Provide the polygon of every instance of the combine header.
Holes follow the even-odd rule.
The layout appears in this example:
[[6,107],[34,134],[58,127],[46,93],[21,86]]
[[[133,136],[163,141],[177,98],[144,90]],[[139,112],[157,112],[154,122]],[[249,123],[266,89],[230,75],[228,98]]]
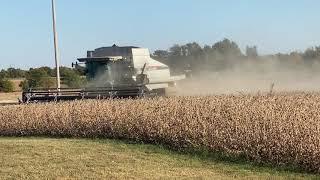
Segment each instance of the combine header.
[[96,99],[119,98],[130,98],[150,96],[161,95],[165,95],[166,89],[167,88],[175,85],[176,81],[184,79],[185,75],[177,76],[171,76],[170,71],[168,66],[151,58],[148,49],[140,48],[131,46],[127,47],[119,47],[114,45],[111,47],[105,47],[99,48],[94,51],[87,51],[87,58],[79,58],[77,63],[72,64],[74,68],[84,65],[88,83],[85,87],[81,88],[39,89],[30,89],[22,93],[22,103],[24,103],[58,101],[79,100],[84,99]]
[[144,86],[139,86],[133,87],[120,87],[106,88],[108,87],[102,88],[93,88],[75,89],[63,88],[58,90],[56,89],[31,89],[22,93],[22,98],[23,103],[39,102],[62,101],[82,100],[85,99],[98,99],[121,98],[127,98],[142,97],[147,95],[151,95]]

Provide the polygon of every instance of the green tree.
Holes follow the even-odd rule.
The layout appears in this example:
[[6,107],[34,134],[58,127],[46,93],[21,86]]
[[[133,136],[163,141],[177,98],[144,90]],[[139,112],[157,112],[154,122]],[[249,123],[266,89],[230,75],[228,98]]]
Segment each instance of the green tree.
[[81,65],[76,65],[73,70],[80,76],[85,76],[86,74],[86,67],[80,66]]
[[8,76],[8,74],[6,70],[1,70],[0,73],[0,79],[7,78]]
[[47,77],[43,77],[41,80],[41,85],[40,87],[47,89],[54,87],[56,83],[55,82],[53,78],[48,76]]
[[315,46],[317,47],[308,48],[302,55],[303,58],[305,63],[311,67],[312,67],[314,63],[318,61],[319,63],[320,59],[320,46]]
[[78,74],[77,73],[77,72],[73,70],[68,70],[70,71],[64,71],[62,75],[63,83],[64,84],[71,88],[78,88],[82,87],[85,83],[85,78],[83,78]]
[[182,47],[180,45],[176,44],[169,49],[169,53],[168,62],[167,64],[169,65],[173,72],[181,72],[183,69],[184,63],[185,65],[185,60]]
[[185,45],[187,53],[186,52],[186,56],[192,56],[196,58],[197,57],[201,56],[201,55],[203,51],[202,47],[197,43],[195,42],[191,43],[189,43]]
[[215,51],[217,51],[221,54],[225,56],[231,56],[235,57],[239,56],[243,56],[243,55],[240,49],[236,43],[227,39],[225,39],[213,45],[212,49]]
[[7,78],[25,78],[26,72],[26,71],[19,69],[12,68],[8,68],[7,71]]
[[23,80],[25,81],[20,82],[19,86],[23,91],[27,91],[30,87],[27,80]]
[[42,85],[43,79],[49,77],[48,73],[44,69],[40,69],[40,68],[38,69],[30,69],[27,77],[28,84],[30,88],[35,88],[42,87]]
[[180,45],[176,44],[172,46],[169,50],[169,55],[172,57],[179,57],[183,55],[182,53],[182,49]]
[[49,68],[51,67],[44,66],[37,69],[40,69],[38,70],[45,71],[48,76],[54,77],[56,74],[55,73],[55,69]]
[[169,54],[169,52],[165,50],[156,50],[153,54],[153,56],[158,57],[156,58],[164,59],[168,58]]
[[11,80],[5,79],[0,79],[0,92],[6,92],[4,93],[13,92],[14,90],[14,86],[13,82],[9,81]]
[[214,44],[211,49],[210,56],[210,62],[211,68],[213,68],[218,71],[224,69],[229,68],[233,66],[238,63],[239,63],[240,58],[241,60],[243,56],[244,57],[239,47],[235,42],[228,40],[230,39],[225,39],[221,41]]
[[35,69],[30,69],[26,76],[26,82],[21,83],[20,86],[21,87],[24,89],[35,88],[49,88],[53,86],[54,84],[54,79],[47,73],[49,72],[45,70],[47,69],[42,68],[39,68]]

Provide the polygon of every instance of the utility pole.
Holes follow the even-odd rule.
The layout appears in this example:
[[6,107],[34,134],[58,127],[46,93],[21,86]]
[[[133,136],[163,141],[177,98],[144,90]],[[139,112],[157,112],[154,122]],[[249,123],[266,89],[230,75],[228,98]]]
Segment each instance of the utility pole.
[[58,91],[59,91],[61,87],[60,80],[60,64],[59,59],[58,42],[58,35],[56,29],[56,15],[55,0],[52,0],[52,13],[53,25],[54,41],[54,49],[55,57],[56,73],[56,87]]

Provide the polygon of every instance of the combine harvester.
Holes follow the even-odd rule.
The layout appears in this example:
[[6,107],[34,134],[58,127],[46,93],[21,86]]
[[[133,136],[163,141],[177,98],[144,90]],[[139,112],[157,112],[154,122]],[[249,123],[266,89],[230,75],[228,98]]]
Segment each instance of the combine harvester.
[[150,54],[148,49],[135,47],[131,46],[127,47],[119,47],[114,45],[111,47],[105,47],[99,48],[93,51],[87,51],[87,58],[79,58],[77,63],[73,63],[73,67],[77,68],[83,64],[85,65],[86,77],[88,81],[88,85],[85,87],[77,89],[68,88],[46,89],[30,89],[22,93],[22,103],[59,101],[89,99],[126,98],[133,97],[139,97],[161,95],[165,95],[166,89],[169,87],[175,86],[176,82],[185,78],[185,75],[177,76],[171,76],[169,67],[162,63],[151,58]]
[[179,76],[171,76],[170,73],[169,67],[151,58],[148,49],[135,47],[131,46],[127,47],[119,47],[115,45],[111,47],[105,47],[99,48],[93,51],[87,51],[87,58],[81,58],[72,66],[76,68],[84,64],[85,66],[87,80],[90,81],[86,87],[75,89],[61,88],[60,85],[59,59],[58,44],[58,37],[56,29],[56,21],[55,0],[51,0],[52,4],[52,12],[55,56],[57,89],[30,89],[22,93],[22,98],[21,103],[59,101],[85,99],[95,99],[118,98],[138,97],[158,95],[164,95],[166,90],[170,86],[175,85],[176,81],[184,79],[185,75]]

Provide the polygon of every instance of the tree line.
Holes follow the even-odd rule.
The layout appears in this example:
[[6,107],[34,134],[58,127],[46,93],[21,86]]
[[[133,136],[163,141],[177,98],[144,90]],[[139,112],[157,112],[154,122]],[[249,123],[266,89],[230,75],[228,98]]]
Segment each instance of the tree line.
[[[14,86],[10,79],[23,79],[19,85],[21,89],[26,90],[32,88],[51,88],[55,87],[55,83],[56,69],[48,67],[41,67],[39,68],[30,68],[29,70],[25,70],[13,68],[9,68],[5,70],[0,70],[0,92],[10,92],[14,91]],[[62,82],[62,84],[66,87],[76,88],[80,87],[85,84],[84,71],[78,68],[76,69],[65,67],[60,67],[60,71]]]
[[201,46],[195,42],[182,45],[175,44],[167,50],[156,50],[152,56],[156,59],[168,65],[172,69],[173,73],[182,73],[186,71],[190,71],[195,74],[205,71],[213,72],[222,71],[227,69],[231,69],[244,63],[250,63],[254,65],[261,64],[268,60],[276,62],[280,68],[285,67],[299,67],[310,68],[316,63],[320,63],[320,46],[312,47],[302,52],[281,53],[270,55],[264,55],[266,56],[259,55],[257,46],[247,46],[245,52],[242,52],[239,47],[235,42],[228,39],[224,39],[212,45]]

